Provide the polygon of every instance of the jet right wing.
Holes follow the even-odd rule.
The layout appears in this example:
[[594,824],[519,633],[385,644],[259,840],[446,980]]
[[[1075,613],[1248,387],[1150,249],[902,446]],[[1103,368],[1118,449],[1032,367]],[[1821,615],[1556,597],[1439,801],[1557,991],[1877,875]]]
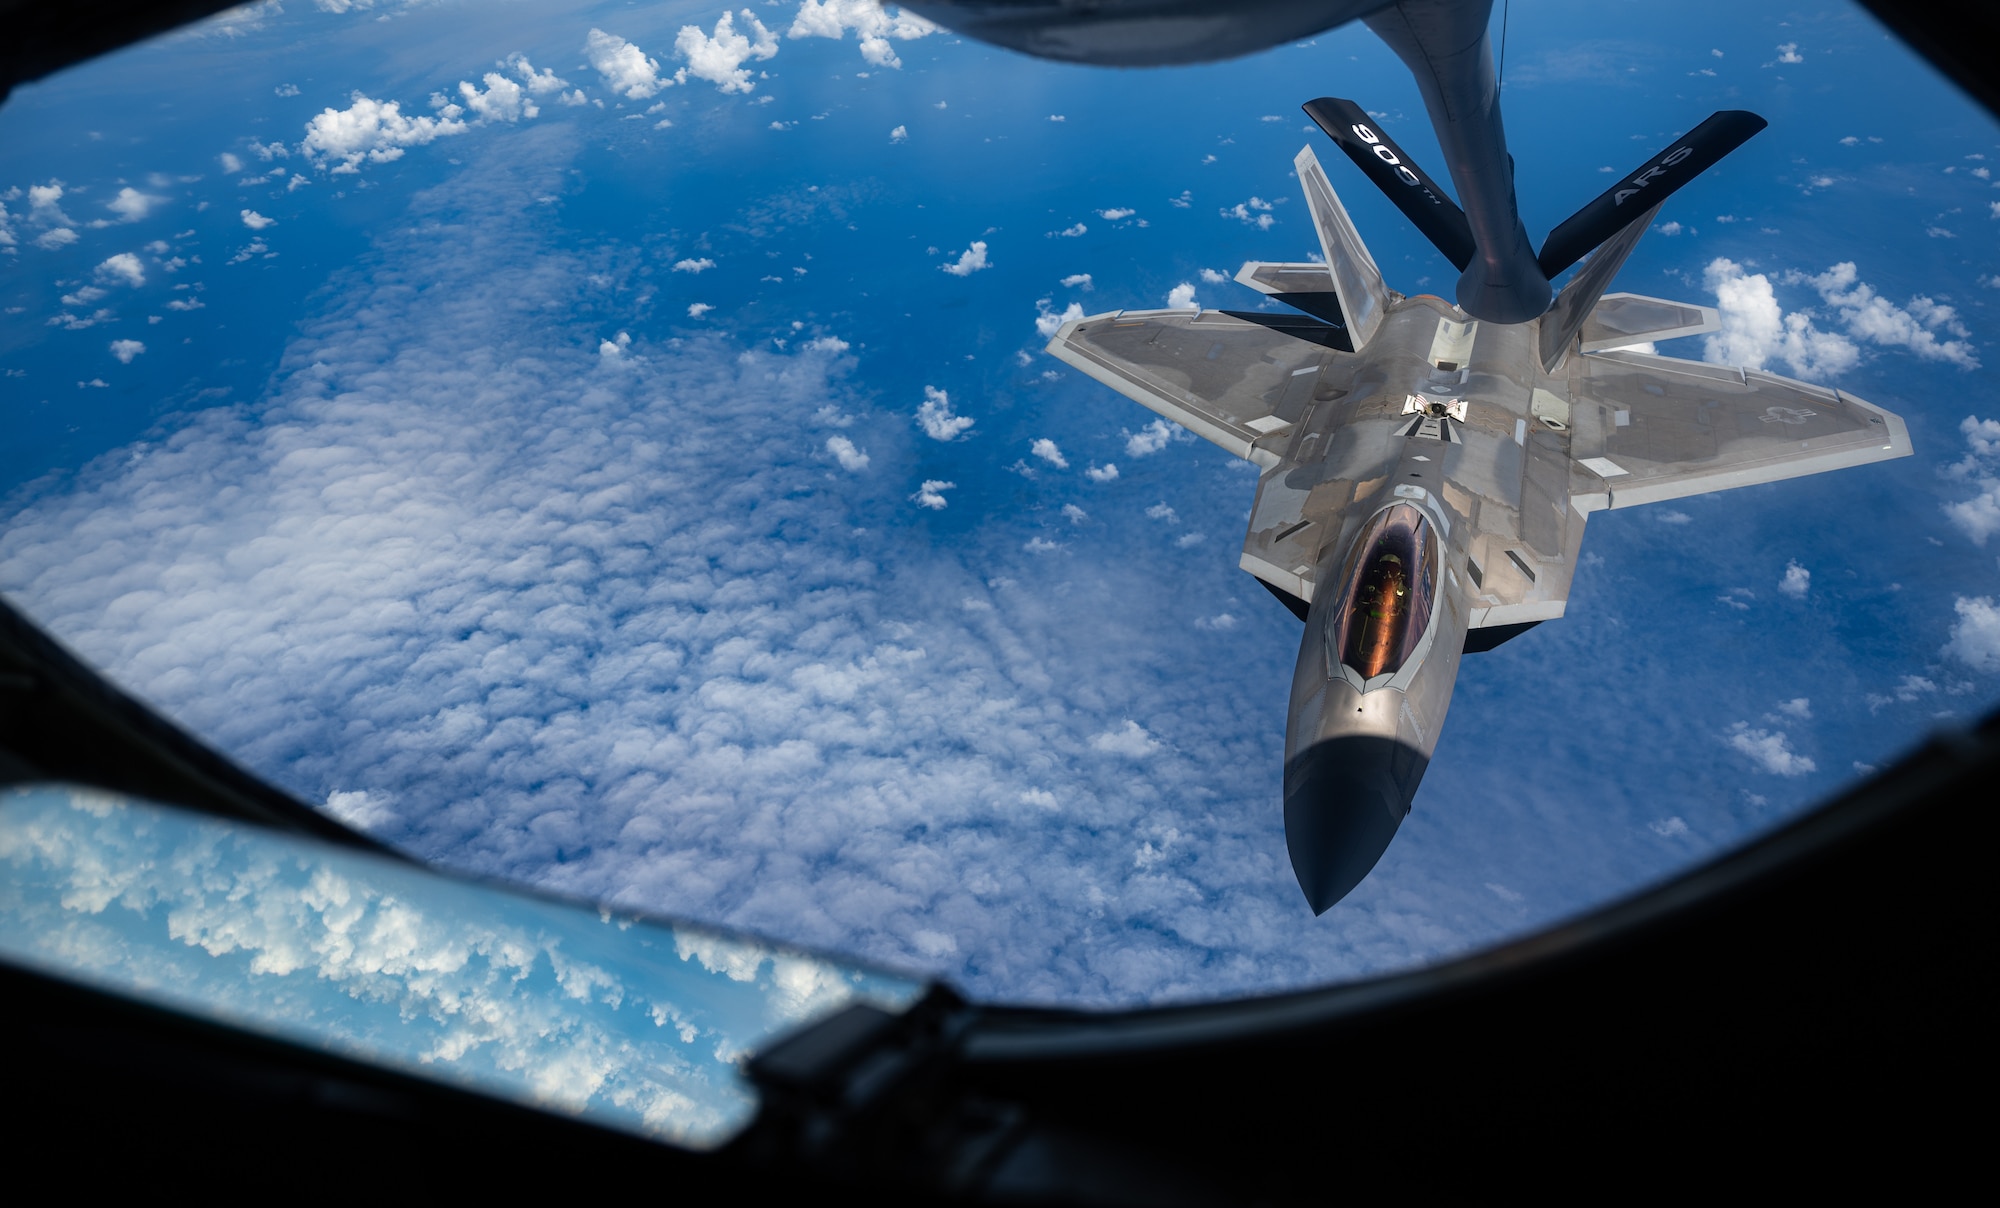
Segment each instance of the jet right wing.
[[1623,507],[1779,480],[1909,455],[1913,450],[1902,418],[1846,393],[1757,371],[1632,352],[1603,352],[1571,357],[1571,454],[1582,471],[1571,492],[1579,511]]
[[1277,464],[1289,430],[1303,418],[1324,375],[1337,378],[1336,387],[1345,388],[1352,358],[1332,345],[1337,330],[1301,316],[1236,315],[1218,310],[1111,311],[1065,323],[1046,348],[1050,354],[1231,453],[1268,467]]

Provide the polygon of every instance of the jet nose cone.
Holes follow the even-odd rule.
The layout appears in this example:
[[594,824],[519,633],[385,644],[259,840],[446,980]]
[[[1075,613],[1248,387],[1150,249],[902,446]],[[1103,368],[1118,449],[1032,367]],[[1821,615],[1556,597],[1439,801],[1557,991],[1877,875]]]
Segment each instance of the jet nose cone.
[[1417,750],[1389,738],[1363,735],[1324,740],[1287,764],[1285,775],[1285,827],[1288,848],[1297,879],[1315,915],[1322,914],[1356,887],[1378,862],[1400,825],[1428,762]]

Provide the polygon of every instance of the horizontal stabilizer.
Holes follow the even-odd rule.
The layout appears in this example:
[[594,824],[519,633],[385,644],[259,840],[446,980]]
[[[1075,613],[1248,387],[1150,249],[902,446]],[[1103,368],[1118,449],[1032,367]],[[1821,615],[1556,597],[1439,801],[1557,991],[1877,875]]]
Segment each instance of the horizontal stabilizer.
[[1719,111],[1552,230],[1537,260],[1545,276],[1552,279],[1631,223],[1638,212],[1654,207],[1767,126],[1766,120],[1749,111]]
[[1244,264],[1235,277],[1236,281],[1334,326],[1345,329],[1346,325],[1330,270],[1324,263],[1271,263],[1251,261]]
[[1349,100],[1320,98],[1304,104],[1303,109],[1457,269],[1463,271],[1474,257],[1475,241],[1465,215],[1436,182],[1420,169],[1366,112]]
[[1580,330],[1580,351],[1587,353],[1611,350],[1641,343],[1714,332],[1720,329],[1719,313],[1715,308],[1628,293],[1605,294],[1586,318]]

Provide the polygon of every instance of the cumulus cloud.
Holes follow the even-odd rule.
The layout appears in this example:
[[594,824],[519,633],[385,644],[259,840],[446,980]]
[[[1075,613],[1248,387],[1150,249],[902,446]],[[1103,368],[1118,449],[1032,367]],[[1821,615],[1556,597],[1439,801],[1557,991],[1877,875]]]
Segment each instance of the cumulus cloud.
[[918,491],[909,498],[919,506],[931,510],[942,510],[949,505],[942,492],[956,488],[956,484],[949,481],[928,479],[923,481]]
[[715,267],[715,261],[706,257],[699,258],[688,258],[677,261],[673,266],[673,271],[697,274]]
[[1728,746],[1751,760],[1753,764],[1766,773],[1786,777],[1796,777],[1814,772],[1817,766],[1813,760],[1793,751],[1788,735],[1784,731],[1752,729],[1747,722],[1736,722],[1724,737]]
[[1048,438],[1038,438],[1031,444],[1031,454],[1059,469],[1069,469],[1069,463],[1063,455],[1055,441]]
[[1942,649],[1942,654],[1983,673],[2000,673],[2000,609],[1992,596],[1980,597],[1958,597],[1953,605],[1958,618],[1950,632],[1950,639]]
[[1777,589],[1783,594],[1794,599],[1803,599],[1809,593],[1811,574],[1807,568],[1795,561],[1789,561]]
[[66,227],[59,227],[44,232],[34,240],[36,246],[48,250],[56,250],[78,242],[79,237],[73,229]]
[[1052,233],[1060,237],[1073,238],[1082,236],[1087,233],[1088,228],[1084,223],[1079,222],[1058,232]]
[[[1922,359],[1943,361],[1967,370],[1980,367],[1968,341],[1970,334],[1953,308],[1923,295],[1914,296],[1904,308],[1883,299],[1870,285],[1858,281],[1858,271],[1854,262],[1841,262],[1820,275],[1788,274],[1788,280],[1811,284],[1836,311],[1851,335],[1880,346],[1905,348]],[[1955,338],[1939,339],[1940,333]]]
[[697,302],[689,305],[686,313],[689,318],[699,319],[715,309],[712,304]]
[[1969,446],[1966,456],[1946,469],[1946,477],[1970,482],[1979,492],[1971,498],[1946,504],[1944,510],[1949,520],[1974,544],[1983,546],[1992,535],[2000,531],[2000,421],[1966,416],[1959,428]]
[[858,472],[867,468],[870,462],[869,454],[859,449],[848,437],[837,435],[828,439],[825,446],[828,453],[834,456],[843,469],[853,472]]
[[122,363],[130,364],[134,358],[142,354],[147,350],[143,342],[131,339],[120,339],[111,342],[109,349],[113,356]]
[[1798,53],[1798,42],[1788,42],[1777,47],[1778,55],[1777,63],[1786,64],[1797,64],[1805,62],[1803,56]]
[[1067,276],[1061,279],[1060,284],[1068,288],[1080,288],[1089,292],[1093,287],[1092,275],[1088,273],[1080,273]]
[[1721,329],[1706,338],[1704,355],[1707,361],[1761,369],[1776,360],[1802,379],[1836,376],[1852,368],[1860,358],[1856,344],[1837,333],[1818,330],[1810,313],[1782,311],[1768,275],[1748,273],[1734,261],[1718,257],[1705,266],[1704,281],[1716,297]]
[[929,438],[947,442],[959,439],[974,425],[974,418],[954,414],[948,392],[927,384],[924,388],[925,399],[916,413],[917,423]]
[[1254,196],[1245,201],[1220,210],[1221,216],[1238,220],[1256,226],[1260,229],[1268,229],[1274,225],[1275,221],[1272,204]]
[[841,39],[849,29],[856,33],[862,57],[873,66],[899,69],[903,65],[891,45],[891,39],[905,41],[922,38],[938,31],[938,27],[918,16],[898,9],[894,14],[876,0],[805,0],[787,32],[791,38],[816,37]]
[[276,225],[276,220],[265,216],[253,210],[243,208],[240,212],[240,218],[244,226],[254,230],[261,230]]
[[1113,207],[1096,211],[1099,217],[1109,221],[1118,221],[1132,217],[1136,214],[1136,210],[1126,207]]
[[1170,309],[1199,309],[1199,304],[1196,298],[1194,284],[1187,282],[1181,282],[1171,289],[1166,298],[1166,306]]
[[488,72],[481,78],[486,87],[484,92],[472,83],[461,81],[458,86],[465,108],[480,120],[512,122],[538,117],[539,110],[528,87],[495,72]]
[[[676,56],[687,64],[676,71],[675,80],[684,84],[689,76],[715,84],[720,93],[745,94],[753,91],[756,85],[744,63],[753,59],[760,61],[769,60],[778,53],[777,37],[747,8],[734,15],[725,12],[718,20],[711,34],[706,34],[696,25],[681,26],[675,42]],[[740,16],[748,31],[739,31],[735,24],[735,16]]]
[[1102,753],[1136,759],[1143,759],[1159,751],[1161,744],[1138,722],[1126,718],[1117,728],[1100,733],[1091,738],[1090,744],[1093,749]]
[[587,34],[584,49],[586,60],[613,93],[632,99],[644,99],[652,96],[672,82],[659,76],[659,63],[626,39],[593,27]]
[[898,125],[891,130],[889,138],[892,143],[900,143],[908,140],[908,134],[906,126],[902,125]]
[[153,207],[165,199],[144,193],[128,186],[120,189],[113,199],[106,203],[106,208],[116,214],[120,222],[135,222],[146,218]]
[[408,147],[427,145],[438,138],[465,133],[465,122],[445,117],[404,116],[397,101],[379,101],[356,91],[347,109],[326,108],[309,122],[299,150],[314,165],[337,174],[358,172],[361,162],[389,162],[402,157]]
[[1151,455],[1160,451],[1176,440],[1190,439],[1182,428],[1163,419],[1155,419],[1137,432],[1126,432],[1125,450],[1128,456],[1137,458]]
[[983,241],[975,241],[953,262],[940,266],[942,271],[955,276],[964,277],[976,272],[990,267],[987,257],[988,245]]
[[100,282],[136,287],[144,284],[146,279],[144,267],[138,256],[132,253],[120,253],[109,257],[95,267],[94,276]]
[[1086,477],[1095,482],[1106,483],[1119,479],[1119,469],[1115,463],[1108,463],[1102,466],[1093,464],[1085,470]]
[[1079,303],[1072,302],[1060,312],[1052,310],[1052,299],[1044,298],[1037,301],[1038,314],[1034,324],[1037,332],[1043,339],[1052,339],[1060,330],[1064,324],[1084,317],[1084,311]]
[[1061,510],[1063,516],[1073,525],[1080,525],[1087,522],[1088,514],[1083,508],[1075,504],[1065,504]]

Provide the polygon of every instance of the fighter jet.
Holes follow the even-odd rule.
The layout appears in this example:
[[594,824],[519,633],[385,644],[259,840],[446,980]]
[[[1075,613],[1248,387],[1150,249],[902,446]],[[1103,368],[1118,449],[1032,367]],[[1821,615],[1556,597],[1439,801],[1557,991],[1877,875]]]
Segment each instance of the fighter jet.
[[[1718,329],[1717,312],[1698,305],[1605,290],[1658,210],[1650,166],[1712,159],[1716,129],[1724,142],[1763,124],[1751,114],[1720,114],[1581,212],[1584,225],[1639,201],[1546,310],[1517,322],[1483,320],[1445,299],[1390,290],[1310,146],[1296,156],[1295,170],[1318,235],[1323,263],[1245,263],[1235,280],[1300,311],[1159,310],[1106,312],[1066,322],[1047,346],[1052,355],[1262,470],[1240,563],[1306,623],[1290,694],[1284,766],[1284,824],[1291,862],[1312,911],[1323,914],[1370,873],[1401,824],[1436,747],[1463,653],[1481,652],[1564,612],[1589,514],[1907,456],[1910,438],[1900,417],[1844,392],[1748,369],[1659,356],[1630,346]],[[1450,201],[1356,105],[1325,97],[1305,109],[1437,231],[1462,232]]]

